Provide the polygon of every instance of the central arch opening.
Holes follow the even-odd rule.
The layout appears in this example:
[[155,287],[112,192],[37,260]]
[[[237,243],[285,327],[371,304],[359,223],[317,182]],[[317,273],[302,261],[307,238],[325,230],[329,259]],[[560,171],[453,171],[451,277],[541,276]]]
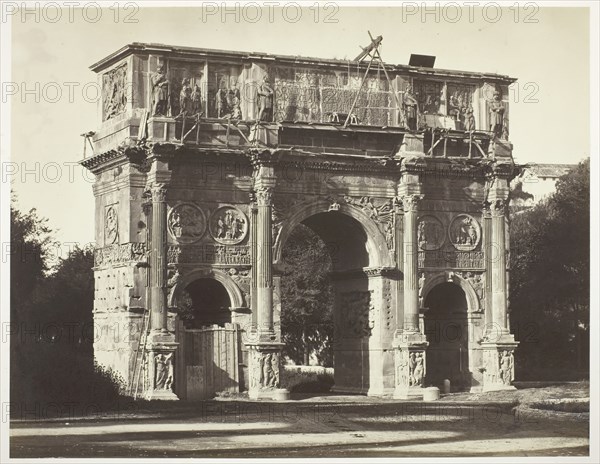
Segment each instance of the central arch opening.
[[367,393],[369,385],[369,311],[373,304],[367,276],[360,271],[371,264],[368,248],[368,237],[361,223],[343,212],[331,211],[312,215],[296,226],[283,244],[282,254],[283,272],[281,285],[282,291],[281,305],[282,339],[286,344],[284,354],[293,364],[326,367],[329,379],[333,368],[334,392]]
[[184,301],[181,305],[180,316],[184,323],[186,328],[191,329],[197,329],[205,326],[216,325],[223,327],[227,323],[231,323],[231,311],[230,313],[231,301],[229,295],[226,289],[218,280],[211,278],[199,278],[186,286],[183,299]]
[[444,282],[433,287],[426,297],[424,304],[426,310],[424,324],[425,332],[429,345],[427,349],[427,359],[426,384],[442,388],[445,379],[450,380],[452,390],[462,390],[470,386],[470,375],[468,361],[468,324],[467,320],[468,308],[466,296],[461,287],[451,282]]

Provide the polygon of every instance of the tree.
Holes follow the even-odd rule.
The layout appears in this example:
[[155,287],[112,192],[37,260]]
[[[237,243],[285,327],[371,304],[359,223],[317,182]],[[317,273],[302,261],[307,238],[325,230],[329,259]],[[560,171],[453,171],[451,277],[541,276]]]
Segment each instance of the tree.
[[283,251],[283,259],[282,294],[281,298],[282,308],[281,320],[283,338],[286,344],[284,354],[290,357],[295,363],[308,365],[311,352],[315,354],[320,363],[326,366],[332,366],[333,358],[331,343],[333,336],[333,293],[329,277],[331,269],[331,259],[326,245],[310,228],[299,224],[292,232]]
[[46,402],[59,403],[93,401],[97,404],[111,405],[118,398],[119,388],[118,381],[113,376],[93,364],[93,320],[92,316],[94,295],[93,254],[91,250],[74,249],[64,258],[58,258],[55,266],[51,268],[52,248],[57,244],[52,236],[46,220],[38,216],[35,210],[25,213],[19,212],[14,199],[11,205],[11,337],[11,400],[16,403],[24,404],[23,408],[31,408],[33,403]]
[[543,375],[544,368],[553,376],[561,375],[558,370],[565,370],[565,376],[577,375],[568,370],[588,371],[589,317],[589,242],[590,238],[589,207],[589,159],[579,164],[575,169],[559,179],[555,194],[536,206],[513,217],[511,223],[511,324],[522,344],[516,352],[523,375]]

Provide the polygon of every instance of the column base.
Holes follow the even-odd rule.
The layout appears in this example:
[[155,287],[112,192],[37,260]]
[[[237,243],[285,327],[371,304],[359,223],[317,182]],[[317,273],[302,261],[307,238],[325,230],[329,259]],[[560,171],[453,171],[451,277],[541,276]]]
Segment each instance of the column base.
[[249,381],[249,387],[248,394],[250,399],[263,399],[282,400],[289,399],[289,391],[285,389],[281,388],[281,353],[284,343],[274,342],[262,342],[248,343],[249,355],[248,371]]
[[144,398],[149,401],[155,401],[153,400],[164,401],[178,401],[179,397],[172,391],[162,390],[156,390],[147,393]]
[[516,390],[516,387],[512,386],[513,385],[495,384],[491,384],[489,385],[484,385],[481,391],[483,392],[500,391],[505,391]]
[[395,352],[395,386],[393,397],[397,399],[407,399],[421,397],[422,399],[426,372],[426,349],[428,345],[425,335],[418,332],[403,332],[398,335],[393,344]]
[[401,388],[397,388],[394,390],[393,397],[395,399],[422,399],[424,394],[424,386],[414,386],[416,387]]
[[511,390],[517,389],[512,384],[514,377],[514,351],[518,344],[510,334],[502,338],[503,342],[485,342],[481,344],[483,351],[482,367],[483,379],[482,392],[492,391]]
[[157,400],[170,401],[179,400],[173,389],[174,378],[175,354],[178,344],[174,340],[174,334],[163,330],[159,330],[150,332],[146,348],[147,352],[146,361],[144,368],[145,375],[144,380],[144,386],[142,397],[147,400]]

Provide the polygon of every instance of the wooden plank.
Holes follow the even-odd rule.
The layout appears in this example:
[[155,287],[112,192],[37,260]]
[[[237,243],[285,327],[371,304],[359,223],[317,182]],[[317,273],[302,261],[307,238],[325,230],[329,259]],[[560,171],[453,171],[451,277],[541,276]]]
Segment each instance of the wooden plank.
[[234,356],[233,371],[234,375],[233,376],[235,383],[235,390],[233,391],[239,392],[241,388],[240,387],[240,377],[239,373],[240,365],[240,361],[239,357],[240,353],[240,346],[239,342],[240,338],[240,333],[239,328],[236,323],[234,332],[233,345]]

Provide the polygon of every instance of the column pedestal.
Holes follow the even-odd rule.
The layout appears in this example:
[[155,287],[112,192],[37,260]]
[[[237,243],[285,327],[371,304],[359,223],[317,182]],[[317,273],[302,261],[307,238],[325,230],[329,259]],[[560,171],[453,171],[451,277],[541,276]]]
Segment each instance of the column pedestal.
[[395,387],[393,397],[397,399],[422,398],[426,371],[426,351],[428,344],[423,334],[417,333],[403,333],[394,341],[395,373]]
[[281,388],[281,371],[282,349],[285,343],[259,343],[247,344],[249,351],[248,373],[249,381],[249,397],[252,399],[277,399],[289,395],[288,391]]
[[178,345],[174,340],[174,335],[168,332],[158,331],[151,331],[146,347],[147,352],[146,357],[146,364],[145,368],[146,376],[144,384],[144,398],[148,400],[180,400],[173,391],[174,377],[175,351]]
[[482,342],[483,354],[483,386],[482,391],[516,390],[512,383],[514,376],[514,351],[519,343],[513,341],[511,342],[506,342],[496,343]]

